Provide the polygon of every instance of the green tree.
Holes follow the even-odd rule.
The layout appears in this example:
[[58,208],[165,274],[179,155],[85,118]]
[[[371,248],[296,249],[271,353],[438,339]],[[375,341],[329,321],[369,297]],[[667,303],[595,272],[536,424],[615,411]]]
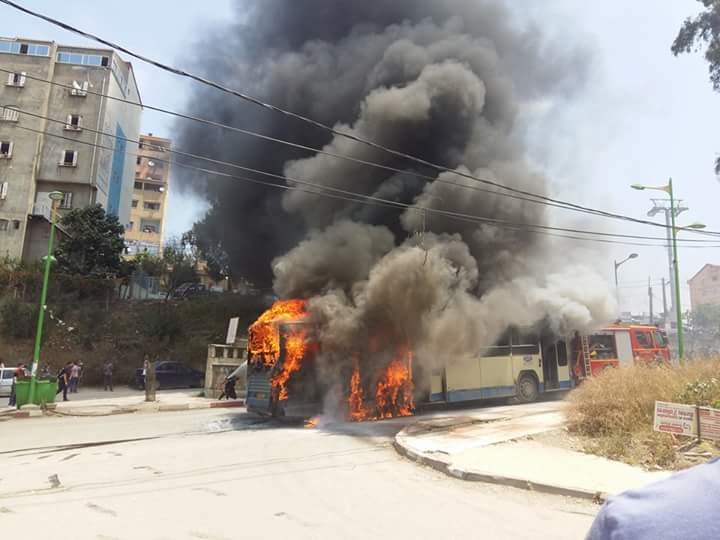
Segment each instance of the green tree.
[[[688,17],[684,22],[671,48],[672,52],[675,56],[685,53],[696,52],[705,47],[705,58],[709,65],[709,75],[714,89],[720,92],[720,0],[698,0],[706,8],[696,17]],[[715,173],[720,175],[720,156],[715,163]]]
[[173,239],[168,242],[163,252],[163,258],[167,268],[164,278],[164,285],[167,292],[167,299],[181,284],[190,282],[195,284],[199,280],[196,268],[197,268],[198,257],[197,250],[192,244],[190,236],[186,234],[181,239]]
[[69,274],[75,274],[89,277],[114,278],[122,271],[122,260],[121,255],[124,249],[123,228],[116,216],[108,215],[100,205],[97,204],[73,210],[64,216],[60,222],[62,230],[65,232],[55,253],[60,270]]
[[146,274],[151,277],[162,277],[167,271],[167,263],[162,257],[146,253],[140,253],[135,258],[136,267],[141,269]]

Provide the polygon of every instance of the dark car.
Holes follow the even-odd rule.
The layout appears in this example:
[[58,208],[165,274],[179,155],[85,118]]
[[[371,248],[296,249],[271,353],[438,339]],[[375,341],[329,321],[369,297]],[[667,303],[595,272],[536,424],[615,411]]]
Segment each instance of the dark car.
[[[186,366],[179,362],[169,361],[163,361],[156,364],[156,380],[158,389],[177,388],[201,388],[204,383],[204,374],[197,370]],[[143,368],[136,369],[135,380],[135,386],[141,389],[145,389],[145,377],[143,373]]]
[[192,283],[184,283],[176,288],[172,295],[172,298],[177,299],[187,299],[204,296],[208,296],[210,292],[206,286],[202,284]]

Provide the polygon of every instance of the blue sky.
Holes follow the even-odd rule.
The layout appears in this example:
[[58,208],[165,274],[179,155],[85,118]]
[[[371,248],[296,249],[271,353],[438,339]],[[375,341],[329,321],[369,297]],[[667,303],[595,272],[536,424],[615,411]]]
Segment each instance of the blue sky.
[[[693,0],[651,0],[588,2],[573,0],[546,0],[538,2],[511,3],[521,19],[535,20],[551,36],[570,46],[578,42],[593,51],[589,84],[572,101],[550,104],[544,118],[530,118],[529,140],[533,161],[550,177],[553,194],[561,198],[643,218],[651,206],[650,194],[629,190],[630,183],[663,184],[672,175],[679,194],[691,208],[680,222],[703,221],[711,230],[720,230],[720,213],[716,207],[720,194],[720,185],[711,168],[720,146],[715,120],[720,117],[720,94],[713,92],[707,77],[707,67],[699,54],[674,58],[668,49],[684,17],[697,12],[700,4]],[[81,0],[59,3],[48,0],[25,0],[23,5],[63,19],[178,67],[190,67],[195,42],[230,15],[232,0],[188,2],[126,0],[122,3]],[[641,257],[621,267],[623,307],[641,311],[647,304],[646,282],[649,276],[656,281],[667,274],[666,254],[662,248],[610,246],[589,244],[579,251],[612,280],[613,261],[635,250]],[[182,110],[191,83],[134,61],[144,103]],[[88,44],[82,38],[0,5],[0,35],[52,39],[63,43]],[[172,189],[168,228],[171,234],[183,233],[203,211],[202,203]],[[597,230],[657,235],[661,230],[597,219],[577,221],[576,215],[554,210],[551,217],[555,224],[580,225]],[[720,249],[683,249],[681,255],[681,278],[684,283],[707,262],[720,263]],[[146,110],[143,119],[143,131],[171,138],[172,119]],[[660,287],[655,290],[659,305]]]

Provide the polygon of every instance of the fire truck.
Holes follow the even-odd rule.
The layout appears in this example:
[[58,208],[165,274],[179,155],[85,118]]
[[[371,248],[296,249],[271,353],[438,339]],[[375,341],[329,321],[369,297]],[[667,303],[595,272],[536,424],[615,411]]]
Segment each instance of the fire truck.
[[666,334],[655,326],[626,324],[616,323],[590,335],[576,336],[571,340],[574,359],[574,373],[577,378],[585,378],[599,375],[604,370],[608,368],[625,367],[638,364],[671,366],[671,357]]

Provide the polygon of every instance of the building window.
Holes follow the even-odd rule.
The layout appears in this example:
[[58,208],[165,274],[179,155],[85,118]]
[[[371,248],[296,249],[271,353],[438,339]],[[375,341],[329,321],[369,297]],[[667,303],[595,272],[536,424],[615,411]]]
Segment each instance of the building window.
[[14,73],[10,73],[9,72],[6,85],[10,86],[19,87],[24,87],[26,80],[26,72],[18,72]]
[[82,131],[82,116],[74,114],[71,114],[67,116],[66,126],[65,124],[65,130],[74,131]]
[[22,54],[32,56],[49,56],[50,51],[50,47],[46,45],[24,43],[13,41],[0,40],[0,53]]
[[0,200],[6,200],[8,195],[9,183],[7,182],[3,182],[1,183],[0,184]]
[[145,202],[144,205],[144,209],[149,210],[156,210],[154,211],[160,210],[160,206],[161,206],[159,202]]
[[72,203],[73,193],[71,192],[64,192],[63,197],[60,201],[59,206],[60,209],[71,209],[72,207]]
[[136,161],[137,165],[140,165],[142,160],[142,157],[141,156],[137,156],[137,160]]
[[58,52],[57,57],[57,61],[60,63],[87,65],[108,67],[109,63],[109,57],[98,55],[63,52]]
[[143,188],[143,183],[141,182],[134,182],[134,189],[138,190],[142,190]]
[[145,183],[144,186],[144,191],[160,192],[164,192],[165,190],[164,186],[160,184]]
[[160,222],[156,220],[142,220],[140,227],[143,233],[156,234],[160,231]]
[[13,143],[9,141],[0,141],[0,159],[9,159],[12,157]]
[[7,231],[8,229],[9,221],[4,219],[0,219],[0,231]]
[[20,229],[21,222],[19,221],[21,220],[14,220],[12,221],[13,225],[13,229],[18,230]]
[[126,230],[127,231],[132,231],[134,227],[134,222],[130,221],[125,228]]
[[137,208],[138,206],[138,202],[140,201],[136,200],[132,200],[132,208]]
[[61,155],[61,159],[58,165],[65,167],[77,167],[78,152],[73,150],[64,150]]
[[0,121],[13,122],[17,122],[19,118],[19,113],[17,109],[13,107],[0,107]]

